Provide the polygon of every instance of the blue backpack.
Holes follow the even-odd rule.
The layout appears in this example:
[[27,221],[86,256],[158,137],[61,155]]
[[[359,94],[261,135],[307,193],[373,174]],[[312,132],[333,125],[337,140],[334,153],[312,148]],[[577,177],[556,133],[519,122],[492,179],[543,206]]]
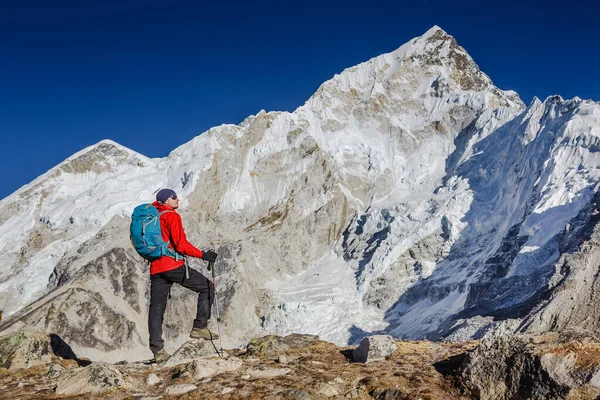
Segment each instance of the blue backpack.
[[169,243],[163,240],[160,224],[160,216],[165,213],[174,211],[168,210],[159,213],[156,207],[151,204],[142,204],[135,208],[132,215],[132,221],[130,227],[130,238],[133,246],[139,255],[149,261],[154,261],[164,256],[168,256],[177,260],[183,257],[173,249],[168,247]]

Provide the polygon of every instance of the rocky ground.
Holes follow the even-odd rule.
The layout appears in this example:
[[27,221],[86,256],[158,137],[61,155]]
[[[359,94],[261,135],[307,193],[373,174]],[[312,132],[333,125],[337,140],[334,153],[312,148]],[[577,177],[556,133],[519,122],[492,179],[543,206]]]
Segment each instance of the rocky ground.
[[575,331],[540,335],[505,336],[477,341],[450,343],[395,340],[388,336],[374,336],[364,339],[357,348],[347,347],[341,348],[310,335],[270,336],[254,339],[243,349],[228,350],[220,358],[211,342],[196,340],[188,341],[161,365],[148,362],[107,364],[78,359],[67,344],[57,337],[39,332],[19,331],[0,338],[0,398],[29,399],[111,398],[118,399],[169,399],[174,398],[197,399],[213,398],[226,399],[451,399],[600,399],[600,340],[589,333]]

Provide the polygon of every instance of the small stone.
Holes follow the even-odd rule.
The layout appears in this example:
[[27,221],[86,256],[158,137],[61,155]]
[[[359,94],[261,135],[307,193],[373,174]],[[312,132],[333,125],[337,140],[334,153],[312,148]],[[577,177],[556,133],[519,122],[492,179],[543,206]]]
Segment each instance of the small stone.
[[25,383],[23,382],[19,382],[17,386],[20,388],[21,387],[25,386]]
[[240,358],[232,357],[230,358],[203,358],[194,360],[189,366],[188,370],[196,381],[198,380],[214,376],[220,374],[235,371],[243,366],[243,362]]
[[233,392],[236,389],[232,388],[229,387],[224,389],[221,392],[221,394],[225,394]]
[[388,399],[392,399],[401,398],[402,394],[401,391],[395,388],[391,388],[387,389],[383,388],[385,389],[376,389],[369,392],[369,395],[376,398]]
[[46,372],[46,377],[51,379],[56,378],[63,372],[66,371],[66,368],[59,364],[52,364],[47,373]]
[[254,378],[272,378],[280,376],[286,375],[292,371],[288,368],[270,368],[262,369],[254,368],[250,368],[245,372],[250,375]]
[[311,361],[312,364],[317,365],[323,365],[323,363],[318,361]]
[[311,397],[306,391],[293,389],[285,389],[277,394],[286,399],[297,400],[309,400],[312,398]]
[[336,389],[331,386],[327,384],[319,391],[319,394],[321,394],[327,397],[339,396],[339,392]]
[[177,385],[172,385],[168,387],[165,389],[165,393],[171,395],[179,395],[184,394],[197,389],[197,386],[190,384],[175,384]]
[[251,375],[247,374],[243,375],[240,377],[245,380],[249,380],[251,377]]
[[147,377],[147,384],[153,386],[160,382],[161,380],[156,374],[152,373]]
[[289,362],[288,358],[284,355],[280,355],[278,358],[278,362],[282,364],[287,364]]
[[345,397],[351,399],[358,399],[359,397],[358,391],[356,388],[351,390],[348,393]]
[[344,382],[344,380],[342,378],[338,377],[334,379],[335,384],[336,383],[343,384]]
[[212,378],[207,378],[203,380],[199,383],[208,383],[212,381]]

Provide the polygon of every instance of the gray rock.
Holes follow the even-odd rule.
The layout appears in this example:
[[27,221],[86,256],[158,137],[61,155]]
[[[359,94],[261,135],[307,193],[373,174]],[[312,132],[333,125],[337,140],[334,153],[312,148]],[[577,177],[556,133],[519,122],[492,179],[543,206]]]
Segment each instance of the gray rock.
[[592,375],[588,383],[592,386],[595,387],[600,387],[600,370],[596,370]]
[[43,332],[37,331],[20,330],[4,336],[0,337],[0,366],[12,370],[31,367],[49,362],[54,354],[52,350],[50,337]]
[[308,347],[318,343],[320,341],[319,336],[303,334],[292,334],[284,337],[273,335],[269,335],[262,337],[253,339],[247,346],[247,354],[251,355],[256,354],[273,355],[284,352],[289,349],[298,349]]
[[197,386],[190,384],[175,384],[177,385],[172,385],[168,387],[165,389],[165,393],[169,395],[179,395],[184,394],[197,389]]
[[398,349],[393,338],[388,335],[376,335],[374,336],[366,337],[362,339],[360,344],[353,352],[353,360],[356,362],[360,362],[365,363],[384,359]]
[[383,400],[402,399],[406,398],[400,390],[395,388],[379,388],[381,389],[376,389],[369,392],[370,396],[377,400]]
[[152,386],[155,385],[161,381],[161,380],[156,374],[152,373],[147,377],[147,381],[146,379],[147,384]]
[[288,368],[258,368],[254,367],[246,370],[246,374],[249,374],[253,378],[257,379],[270,378],[286,375],[292,371]]
[[189,365],[188,370],[195,380],[200,380],[205,378],[209,378],[222,373],[235,371],[241,368],[243,364],[242,360],[238,358],[232,357],[230,358],[210,358],[196,359]]
[[214,347],[209,341],[201,340],[190,340],[183,344],[167,361],[162,368],[169,368],[178,365],[189,363],[201,357],[214,356],[218,356]]
[[339,396],[339,392],[332,386],[328,384],[325,384],[321,389],[318,393],[324,396],[327,397]]
[[56,378],[62,373],[67,370],[66,368],[59,364],[57,364],[53,363],[46,374],[46,377],[51,379]]
[[558,399],[566,397],[571,388],[556,381],[551,375],[561,375],[557,371],[550,373],[543,365],[549,366],[549,362],[542,363],[529,347],[526,339],[520,336],[513,335],[500,338],[484,339],[475,350],[467,354],[460,370],[459,377],[471,395],[477,398],[486,399],[498,399],[521,398]]
[[354,399],[358,399],[359,397],[358,390],[355,388],[348,392],[345,397],[347,398]]
[[286,399],[299,400],[310,400],[311,398],[310,394],[303,390],[291,389],[287,389],[278,393],[278,395]]
[[287,364],[289,361],[287,357],[283,355],[281,355],[279,356],[277,361],[281,364]]
[[61,395],[73,396],[91,393],[100,393],[109,390],[119,388],[127,389],[131,386],[124,376],[116,367],[102,363],[93,363],[86,367],[73,369],[61,375],[57,383],[56,394]]

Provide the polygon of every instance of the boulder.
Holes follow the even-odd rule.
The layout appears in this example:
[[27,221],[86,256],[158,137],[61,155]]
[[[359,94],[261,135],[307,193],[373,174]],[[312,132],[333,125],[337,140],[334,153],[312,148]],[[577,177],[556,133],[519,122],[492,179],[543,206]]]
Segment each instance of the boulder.
[[153,386],[159,383],[161,380],[156,374],[152,373],[148,375],[146,382],[148,385]]
[[460,368],[459,378],[466,387],[466,392],[477,398],[486,399],[531,398],[549,398],[558,399],[565,398],[571,388],[554,379],[544,365],[548,366],[552,363],[547,360],[542,364],[540,354],[536,354],[535,348],[529,345],[527,338],[517,335],[509,335],[494,338],[484,339],[477,348],[467,354]]
[[0,366],[12,370],[31,367],[37,365],[48,363],[54,354],[52,350],[52,344],[49,336],[43,332],[39,331],[32,331],[22,330],[0,337]]
[[214,356],[219,356],[215,348],[210,341],[200,340],[191,340],[184,343],[167,361],[162,368],[168,368],[179,365],[189,363],[201,357]]
[[398,349],[393,338],[388,335],[373,335],[375,336],[366,337],[361,340],[360,344],[353,352],[353,361],[358,362],[365,363],[384,359]]
[[118,388],[129,389],[131,385],[128,378],[115,367],[111,365],[103,363],[91,363],[89,366],[70,370],[62,374],[57,381],[56,394],[60,395],[73,396],[81,395],[91,393],[100,393]]

